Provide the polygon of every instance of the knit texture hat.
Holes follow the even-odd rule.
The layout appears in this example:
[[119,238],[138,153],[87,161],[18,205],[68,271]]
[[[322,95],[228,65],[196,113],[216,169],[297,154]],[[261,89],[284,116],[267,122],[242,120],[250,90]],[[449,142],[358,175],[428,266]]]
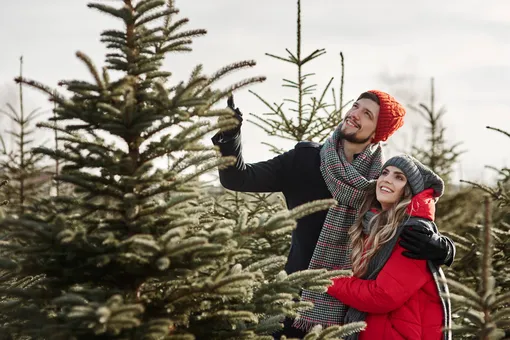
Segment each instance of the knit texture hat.
[[383,166],[384,169],[389,166],[394,166],[401,170],[405,175],[410,186],[413,196],[414,196],[429,188],[434,190],[434,197],[438,198],[444,193],[444,182],[436,173],[413,157],[405,154],[390,158]]
[[380,110],[375,134],[373,143],[377,143],[381,141],[385,141],[396,131],[403,126],[406,112],[405,108],[394,98],[390,95],[384,92],[376,90],[367,91],[374,94],[379,98],[380,104]]

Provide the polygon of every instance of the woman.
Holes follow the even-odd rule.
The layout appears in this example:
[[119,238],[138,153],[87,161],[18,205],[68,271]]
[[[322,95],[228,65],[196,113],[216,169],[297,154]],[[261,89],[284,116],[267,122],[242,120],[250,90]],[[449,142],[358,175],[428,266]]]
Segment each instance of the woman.
[[365,330],[346,339],[375,340],[423,339],[428,340],[451,339],[451,333],[442,329],[451,325],[450,301],[440,296],[439,292],[448,293],[448,287],[437,279],[444,276],[440,268],[432,263],[424,260],[411,259],[402,255],[404,249],[398,242],[400,233],[404,227],[411,227],[428,234],[437,234],[437,228],[434,223],[435,201],[442,195],[444,188],[442,179],[415,159],[406,155],[391,158],[384,164],[382,172],[376,183],[376,188],[367,195],[361,210],[361,215],[349,231],[352,247],[351,253],[353,276],[336,278],[326,292],[349,307],[343,323],[364,321],[368,324]]

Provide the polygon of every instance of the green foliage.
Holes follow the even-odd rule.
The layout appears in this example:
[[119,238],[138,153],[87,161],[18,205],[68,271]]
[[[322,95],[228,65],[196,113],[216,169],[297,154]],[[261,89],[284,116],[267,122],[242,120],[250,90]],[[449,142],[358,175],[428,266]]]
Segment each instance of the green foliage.
[[318,211],[325,210],[334,204],[335,200],[320,200],[304,204],[290,211],[283,209],[273,213],[266,211],[260,213],[250,218],[248,210],[241,210],[236,219],[237,223],[235,237],[238,243],[244,248],[250,249],[252,253],[251,259],[260,260],[267,258],[268,254],[288,254],[290,242],[290,233],[295,229],[297,220],[304,216]]
[[[122,20],[126,31],[108,30],[102,33],[102,40],[111,51],[106,58],[107,65],[100,73],[83,52],[76,53],[89,70],[94,81],[69,80],[60,82],[72,95],[68,98],[38,82],[19,77],[16,81],[47,93],[55,104],[54,117],[40,126],[55,130],[55,148],[38,147],[35,154],[48,156],[59,162],[56,182],[73,188],[28,206],[20,219],[8,214],[0,223],[3,232],[0,251],[0,322],[5,339],[271,339],[271,333],[279,329],[284,316],[295,316],[297,310],[309,306],[297,299],[302,288],[323,291],[331,277],[347,274],[343,272],[309,271],[287,275],[282,269],[286,258],[272,255],[264,244],[286,237],[300,217],[331,206],[332,201],[313,202],[290,211],[266,206],[252,213],[242,209],[237,215],[220,216],[213,211],[229,210],[201,191],[197,177],[211,169],[231,163],[231,158],[217,159],[215,149],[200,144],[202,137],[213,130],[230,128],[228,120],[216,125],[206,122],[209,117],[231,116],[230,110],[213,110],[212,106],[234,90],[263,79],[259,78],[246,79],[220,91],[212,86],[230,72],[255,64],[248,61],[229,65],[210,76],[203,75],[199,65],[194,69],[188,81],[167,86],[172,74],[161,69],[165,54],[190,50],[191,38],[205,34],[203,30],[179,31],[187,19],[173,19],[177,11],[171,1],[144,0],[136,1],[124,0],[124,6],[117,8],[95,3],[88,6]],[[312,338],[330,339],[355,329],[349,326],[343,329],[326,330]],[[168,169],[155,169],[154,160],[167,156]],[[111,79],[112,71],[120,75],[118,79]]]
[[[456,240],[463,245],[465,253],[457,267],[468,262],[471,268],[468,272],[464,272],[452,270],[458,280],[448,279],[447,281],[452,292],[451,296],[456,324],[453,328],[454,333],[457,337],[465,339],[503,339],[510,325],[510,294],[508,282],[507,261],[509,253],[505,250],[510,239],[508,224],[506,230],[492,228],[490,200],[487,196],[485,200],[485,221],[479,238],[474,240],[469,238],[474,234],[467,234],[465,238]],[[466,252],[465,246],[471,242],[472,248]]]
[[475,225],[482,220],[482,213],[479,208],[482,203],[481,196],[477,195],[472,187],[456,187],[452,185],[447,188],[444,196],[440,198],[439,202],[436,206],[436,223],[442,231],[453,232],[458,232],[465,231]]
[[[494,200],[498,201],[499,207],[506,207],[510,206],[510,168],[505,167],[501,169],[498,169],[491,166],[487,166],[487,168],[494,170],[498,173],[499,177],[495,188],[492,188],[489,186],[479,184],[468,181],[462,181],[472,185],[484,191],[490,195]],[[488,126],[487,127],[488,129],[496,131],[510,137],[510,133],[500,129]]]
[[239,217],[241,211],[246,211],[248,217],[250,218],[263,213],[273,214],[286,208],[286,204],[282,195],[278,193],[260,193],[238,192],[221,189],[221,192],[217,193],[216,199],[215,214],[221,217],[235,219]]
[[446,112],[445,108],[436,109],[435,100],[434,78],[431,78],[430,101],[428,105],[420,103],[418,108],[412,106],[411,108],[426,120],[428,125],[427,130],[427,138],[426,143],[423,147],[413,146],[412,151],[412,155],[431,168],[435,172],[448,184],[450,183],[453,166],[457,163],[460,156],[464,151],[457,150],[461,143],[456,143],[449,146],[445,139],[445,129],[442,120]]
[[[10,202],[7,200],[3,200],[5,201],[0,201],[0,207],[3,206],[7,205]],[[1,181],[0,182],[0,188],[1,188],[7,184],[8,182],[7,180],[3,180]]]
[[[244,80],[222,90],[213,88],[216,82],[233,71],[254,65],[252,61],[229,65],[210,76],[202,75],[201,66],[196,67],[187,81],[167,86],[172,74],[161,70],[164,56],[170,52],[188,51],[191,38],[205,34],[203,30],[179,31],[186,19],[173,19],[177,12],[171,1],[125,1],[121,8],[92,3],[88,6],[118,18],[123,22],[126,31],[110,30],[103,32],[102,39],[110,50],[106,59],[107,66],[100,73],[84,53],[78,51],[77,56],[91,72],[93,82],[70,80],[59,83],[72,94],[69,99],[39,82],[19,77],[17,81],[48,94],[55,103],[54,118],[41,126],[59,131],[56,138],[63,149],[40,147],[34,151],[65,163],[56,178],[59,182],[73,187],[74,191],[43,199],[36,205],[29,205],[21,219],[8,216],[0,223],[6,235],[2,240],[0,303],[2,329],[14,338],[63,339],[262,339],[281,326],[279,322],[284,315],[292,316],[304,304],[296,300],[300,288],[323,289],[335,273],[316,271],[287,276],[282,271],[284,258],[267,256],[262,260],[252,257],[256,242],[238,233],[242,229],[258,229],[269,238],[290,228],[304,214],[326,208],[332,202],[321,202],[273,215],[254,216],[246,222],[213,217],[211,199],[200,194],[195,181],[198,176],[218,166],[232,163],[230,159],[217,159],[214,148],[201,145],[202,137],[213,130],[227,127],[207,123],[206,118],[232,114],[229,110],[215,110],[211,107],[234,90],[263,79],[257,78]],[[167,170],[154,168],[154,160],[167,156],[171,160]],[[112,80],[112,71],[121,76]]]
[[[92,2],[89,7],[119,19],[125,30],[108,29],[100,35],[109,50],[104,68],[99,71],[83,51],[76,54],[90,71],[93,81],[67,80],[59,82],[71,95],[67,97],[41,83],[19,76],[15,81],[46,93],[55,104],[53,117],[38,126],[54,130],[55,148],[39,146],[33,155],[55,159],[56,183],[71,188],[50,197],[39,197],[37,204],[28,204],[19,218],[9,213],[0,223],[3,232],[0,251],[0,322],[4,339],[134,339],[272,339],[271,334],[280,329],[284,316],[296,317],[296,311],[311,306],[298,300],[300,289],[324,291],[332,277],[348,273],[313,270],[288,275],[282,270],[286,257],[268,252],[268,245],[278,253],[300,217],[330,207],[332,200],[309,203],[290,211],[263,204],[254,211],[240,210],[236,215],[201,191],[197,178],[211,169],[233,163],[231,158],[217,159],[215,148],[202,145],[202,137],[217,129],[229,129],[234,120],[222,120],[217,124],[210,123],[208,118],[233,116],[230,110],[214,110],[213,106],[233,91],[264,79],[260,77],[243,80],[224,89],[217,89],[215,83],[234,71],[255,65],[250,61],[228,65],[210,76],[204,75],[200,64],[193,70],[188,80],[169,84],[172,74],[161,69],[167,53],[189,51],[192,38],[205,34],[204,30],[181,31],[188,19],[176,19],[177,10],[171,1],[145,0],[124,0],[120,8]],[[312,332],[310,339],[333,339],[358,330],[364,323]],[[153,162],[163,157],[168,159],[168,169],[157,169]]]
[[[349,102],[344,104],[343,99],[344,73],[344,57],[340,52],[341,64],[341,77],[338,100],[332,85],[334,77],[329,80],[324,89],[319,95],[315,96],[316,85],[307,83],[309,78],[315,74],[305,73],[304,66],[326,53],[324,49],[317,49],[305,57],[302,56],[301,45],[301,1],[297,0],[297,49],[295,53],[287,49],[288,57],[282,57],[267,53],[266,55],[276,59],[297,66],[297,80],[283,79],[283,87],[290,88],[297,91],[296,98],[286,99],[280,104],[272,104],[256,93],[251,91],[256,97],[264,103],[269,112],[263,114],[266,118],[251,114],[257,121],[250,121],[262,129],[269,135],[275,136],[294,141],[301,141],[305,140],[323,142],[341,122],[343,110]],[[327,104],[325,97],[331,87],[333,104]],[[269,143],[264,143],[270,146],[275,153],[283,152]],[[288,103],[294,107],[284,110],[284,103]]]
[[271,230],[261,227],[270,216],[288,214],[286,205],[281,194],[244,193],[223,190],[215,199],[213,215],[219,218],[229,219],[237,221],[237,233],[239,245],[248,247],[254,252],[253,257],[262,259],[271,254],[278,256],[288,253],[290,249],[291,239],[290,231],[294,229],[295,225],[294,221],[289,221],[289,225],[281,229]]
[[[477,191],[482,190],[486,193],[483,216],[477,215],[476,219],[458,230],[452,229],[447,233],[455,241],[458,251],[457,258],[452,267],[447,272],[450,288],[453,292],[452,296],[455,324],[454,333],[458,339],[505,339],[505,332],[510,334],[510,284],[508,268],[508,263],[510,256],[510,228],[509,219],[510,207],[508,199],[510,186],[507,167],[498,171],[501,175],[495,188],[472,183],[476,189],[471,189],[471,195],[478,198]],[[497,130],[509,136],[505,131]],[[494,208],[491,202],[497,203]]]
[[[34,120],[41,114],[38,109],[33,110],[27,115],[24,108],[23,90],[20,83],[19,92],[19,110],[16,110],[12,104],[7,104],[7,110],[0,110],[11,122],[15,124],[16,128],[7,132],[12,138],[12,143],[8,149],[4,139],[0,135],[0,141],[2,148],[0,155],[0,180],[8,180],[7,185],[3,189],[0,197],[4,197],[12,203],[6,210],[10,213],[20,215],[24,213],[25,207],[36,200],[39,195],[49,193],[52,175],[48,170],[44,163],[44,156],[39,154],[34,154],[31,150],[35,143],[35,127]],[[22,76],[23,56],[20,59],[20,76]],[[38,141],[36,144],[41,145]]]
[[[5,217],[5,212],[4,208],[8,205],[9,201],[5,199],[4,200],[0,200],[0,220]],[[4,180],[0,181],[0,188],[6,185],[8,182],[7,180]]]

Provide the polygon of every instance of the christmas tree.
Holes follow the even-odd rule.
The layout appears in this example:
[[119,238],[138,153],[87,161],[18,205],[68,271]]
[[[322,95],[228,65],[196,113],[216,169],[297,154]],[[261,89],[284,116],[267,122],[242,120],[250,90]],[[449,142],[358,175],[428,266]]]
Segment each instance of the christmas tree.
[[[257,233],[242,233],[257,228],[270,236],[287,232],[301,216],[328,208],[334,201],[314,202],[290,211],[249,217],[243,212],[237,220],[213,215],[214,199],[204,194],[197,182],[199,176],[219,166],[231,164],[232,159],[218,159],[212,147],[202,145],[201,138],[217,129],[230,129],[235,123],[234,119],[221,120],[221,124],[211,124],[207,118],[233,115],[230,110],[212,108],[233,91],[264,79],[260,77],[243,80],[225,89],[215,89],[217,81],[234,71],[253,66],[254,62],[242,62],[228,65],[210,76],[204,75],[200,65],[193,70],[188,80],[170,84],[172,73],[163,70],[163,61],[169,53],[189,51],[192,38],[204,35],[204,30],[180,30],[189,20],[175,18],[178,12],[172,1],[150,0],[124,0],[119,8],[93,2],[87,6],[121,20],[124,30],[111,29],[104,31],[101,39],[107,46],[106,66],[100,72],[84,53],[78,51],[77,56],[89,70],[93,81],[71,80],[59,83],[71,94],[70,99],[39,82],[20,77],[15,80],[48,95],[55,104],[53,120],[41,125],[59,132],[56,137],[62,148],[38,147],[34,154],[47,156],[64,164],[55,181],[73,187],[72,192],[42,199],[35,205],[28,206],[20,219],[8,215],[0,224],[6,234],[2,239],[0,285],[0,320],[4,339],[272,339],[270,334],[280,328],[283,316],[295,316],[296,310],[308,305],[297,300],[300,289],[324,290],[331,278],[344,272],[308,271],[287,276],[283,271],[284,257],[251,255],[258,249]],[[311,334],[308,339],[333,339],[360,329],[363,324],[355,324],[342,329],[338,327]],[[166,156],[169,161],[167,169],[155,167],[155,161]]]
[[[38,109],[33,110],[26,114],[24,107],[24,102],[23,89],[20,83],[18,92],[19,98],[19,109],[16,109],[13,104],[8,103],[5,109],[0,110],[13,124],[13,128],[4,135],[8,135],[12,138],[9,148],[5,140],[0,135],[0,141],[2,148],[0,155],[0,180],[8,180],[7,184],[0,193],[0,197],[4,197],[12,203],[6,207],[7,213],[14,214],[18,216],[24,213],[26,206],[34,202],[38,197],[48,195],[50,191],[52,174],[45,163],[44,155],[32,153],[32,148],[36,145],[34,136],[36,131],[35,120],[41,113]],[[23,56],[20,59],[20,76],[22,76],[23,66]]]
[[[457,253],[452,267],[444,267],[451,293],[454,327],[454,339],[503,339],[509,328],[509,275],[506,265],[510,256],[507,245],[509,240],[508,215],[508,169],[495,169],[501,176],[495,188],[467,181],[460,181],[471,185],[467,187],[453,184],[451,178],[453,170],[463,152],[458,150],[460,143],[448,144],[445,138],[445,129],[443,119],[446,112],[444,108],[436,110],[434,80],[431,78],[430,100],[428,104],[420,103],[419,108],[411,107],[427,121],[427,140],[423,146],[413,146],[412,154],[442,176],[448,186],[448,190],[437,205],[436,221],[440,230],[455,242]],[[472,186],[484,190],[491,198],[481,196]],[[492,207],[491,200],[498,202],[498,207]]]
[[411,108],[423,118],[427,123],[427,138],[423,147],[413,146],[412,151],[412,155],[428,166],[442,178],[447,186],[451,181],[451,177],[454,166],[458,161],[463,152],[458,150],[460,143],[456,143],[449,146],[445,138],[445,132],[446,128],[443,123],[443,118],[447,111],[444,107],[437,109],[436,106],[434,79],[432,77],[430,85],[430,101],[428,104],[420,103],[418,107],[411,106]]
[[[465,212],[472,214],[469,210],[475,210],[479,213],[471,222],[458,229],[451,229],[448,233],[456,243],[458,251],[454,264],[447,272],[448,282],[452,293],[452,300],[455,338],[464,339],[502,339],[510,337],[510,274],[508,270],[508,262],[510,258],[510,218],[510,168],[497,169],[500,177],[494,187],[483,185],[468,181],[463,181],[475,187],[471,192],[472,196],[479,198],[473,200],[478,202],[478,207],[482,204],[479,193],[480,189],[486,194],[483,204],[484,209],[463,207]],[[499,129],[489,128],[505,134],[510,137],[508,133]]]
[[[2,208],[2,207],[7,205],[10,202],[7,200],[4,200],[0,201],[0,208]],[[7,180],[4,180],[0,182],[0,188],[4,187],[8,182]]]
[[[271,136],[275,136],[294,141],[310,141],[323,142],[341,122],[343,118],[343,110],[351,101],[344,103],[343,95],[344,79],[344,56],[340,52],[341,66],[339,89],[338,95],[332,86],[334,78],[332,77],[319,95],[315,95],[317,85],[307,83],[309,78],[315,74],[306,72],[304,66],[326,53],[325,49],[317,49],[305,57],[302,52],[301,1],[297,0],[297,45],[295,53],[287,49],[288,57],[281,57],[267,52],[266,55],[286,63],[296,66],[297,76],[295,80],[283,79],[283,87],[295,90],[296,97],[284,99],[281,104],[271,103],[255,92],[251,91],[257,98],[263,102],[269,111],[263,114],[267,119],[254,114],[251,115],[257,120],[251,122],[258,126]],[[326,96],[331,88],[333,103],[327,103]],[[270,146],[274,152],[281,154],[281,150],[270,144],[264,143]],[[283,107],[285,103],[292,105],[289,109]]]
[[[340,52],[341,70],[338,94],[333,86],[333,76],[329,81],[317,98],[315,94],[317,85],[307,83],[313,73],[305,73],[305,66],[326,53],[325,49],[318,49],[303,57],[302,48],[301,1],[297,0],[297,14],[296,51],[292,52],[287,48],[288,57],[284,58],[270,53],[265,54],[277,60],[293,65],[297,74],[297,80],[284,79],[283,87],[292,89],[294,96],[283,100],[281,104],[272,103],[257,93],[250,90],[266,107],[270,111],[262,114],[250,114],[255,120],[247,120],[263,130],[267,135],[297,142],[306,140],[321,142],[330,135],[342,120],[344,108],[352,101],[344,102],[343,96],[344,78],[344,56]],[[243,218],[243,214],[249,217],[259,214],[274,214],[286,209],[285,198],[279,193],[245,193],[233,192],[219,188],[215,214],[225,217],[229,216],[235,219]],[[278,237],[261,234],[265,248],[272,251],[275,255],[289,254],[291,237],[289,233],[279,233]],[[269,143],[263,142],[275,153],[281,153],[285,151]],[[331,90],[333,103],[328,103],[326,99],[329,90]],[[284,108],[285,104],[292,105],[288,108]]]
[[448,283],[450,287],[454,317],[454,325],[453,329],[455,338],[468,339],[503,339],[510,334],[510,295],[507,265],[509,257],[508,245],[510,241],[508,224],[503,222],[501,226],[493,227],[491,200],[487,195],[484,206],[484,221],[481,227],[464,230],[456,239],[462,254],[458,262],[448,273]]
[[410,105],[412,111],[418,114],[426,123],[425,127],[426,131],[425,136],[425,140],[419,145],[412,145],[410,153],[441,176],[447,187],[445,194],[440,200],[437,205],[436,218],[436,223],[441,231],[452,231],[461,229],[468,225],[481,214],[478,208],[480,205],[480,200],[474,195],[471,187],[463,187],[452,182],[452,175],[455,167],[458,163],[464,151],[458,150],[462,143],[448,143],[446,139],[446,128],[444,125],[444,118],[447,112],[445,107],[437,108],[434,78],[430,78],[430,91],[429,95],[430,101],[427,103],[419,103],[418,106]]
[[[272,104],[257,93],[251,91],[267,108],[269,112],[261,114],[250,114],[255,120],[250,122],[261,128],[266,134],[297,142],[305,140],[321,142],[331,135],[332,131],[340,124],[343,118],[343,111],[350,102],[344,103],[343,95],[344,77],[344,57],[340,52],[341,66],[340,89],[337,97],[335,90],[332,86],[334,78],[331,78],[319,96],[315,96],[316,85],[307,83],[313,73],[304,73],[305,65],[326,53],[324,49],[317,49],[304,58],[302,54],[301,39],[301,1],[297,0],[297,49],[295,53],[287,49],[288,57],[284,58],[269,53],[265,54],[280,61],[292,64],[296,67],[297,77],[295,81],[284,79],[283,87],[293,89],[295,96],[291,98],[285,98],[281,104]],[[250,248],[254,257],[264,258],[270,253],[277,256],[289,253],[291,239],[290,232],[296,225],[292,222],[286,227],[275,231],[257,227],[257,219],[268,215],[285,216],[289,214],[286,210],[284,197],[280,193],[266,194],[225,191],[220,189],[214,214],[221,216],[230,216],[246,225],[243,229],[240,225],[241,235],[240,243]],[[363,322],[339,326],[332,326],[324,329],[320,326],[313,329],[306,335],[305,340],[318,339],[338,339],[351,333],[358,332],[367,325]],[[262,142],[270,147],[274,153],[281,153],[285,151],[268,143]],[[326,96],[331,89],[333,100],[332,105],[326,101]],[[329,277],[348,274],[346,272],[340,272],[330,271]],[[247,242],[242,239],[244,235],[260,235],[254,240],[251,236]],[[323,285],[315,287],[323,292],[327,286]],[[286,103],[293,106],[287,109],[283,109]],[[303,271],[299,275],[308,275],[308,271]],[[249,221],[250,215],[258,217]],[[233,100],[228,104],[234,109]],[[322,202],[311,202],[311,206]]]

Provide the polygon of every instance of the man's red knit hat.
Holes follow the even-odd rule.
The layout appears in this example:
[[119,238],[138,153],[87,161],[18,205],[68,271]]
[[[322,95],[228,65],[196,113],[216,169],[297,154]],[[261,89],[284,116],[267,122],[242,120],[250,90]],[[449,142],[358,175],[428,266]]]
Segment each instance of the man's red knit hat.
[[405,108],[394,98],[390,95],[384,92],[376,90],[367,91],[373,93],[379,98],[380,104],[380,110],[375,135],[372,143],[377,143],[381,141],[385,141],[396,131],[403,126],[406,112]]

